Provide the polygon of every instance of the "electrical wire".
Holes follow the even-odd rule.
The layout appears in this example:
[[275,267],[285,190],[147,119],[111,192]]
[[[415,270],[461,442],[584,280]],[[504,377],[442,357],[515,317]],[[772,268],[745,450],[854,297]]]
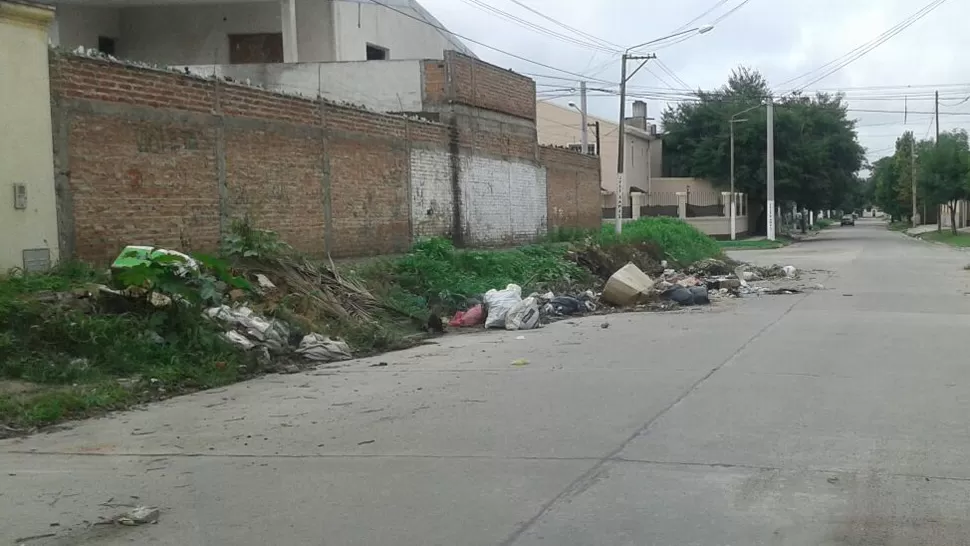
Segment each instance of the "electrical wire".
[[473,6],[498,17],[512,22],[522,27],[542,35],[550,37],[566,43],[602,52],[613,53],[619,51],[618,47],[613,47],[605,46],[582,40],[547,28],[524,19],[492,6],[480,0],[461,0],[467,4]]
[[623,47],[603,39],[561,22],[525,4],[519,0],[509,0],[513,3],[569,31],[584,37],[591,41],[596,42],[606,47],[611,47],[621,51]]
[[736,6],[724,14],[714,20],[711,24],[715,25],[719,23],[743,7],[751,1],[749,0],[743,0],[740,4]]
[[495,52],[538,66],[583,79],[586,79],[585,75],[574,72],[536,61],[528,58],[524,56],[509,52],[488,44],[451,31],[442,26],[430,22],[426,20],[389,5],[381,0],[369,0],[373,3],[431,27],[466,41],[480,46]]
[[800,80],[811,78],[817,73],[821,74],[802,86],[792,89],[789,93],[803,90],[847,66],[897,35],[942,5],[948,0],[932,0],[927,5],[871,40],[857,47],[845,54],[823,65],[801,75],[783,82],[777,86],[776,90],[790,83]]
[[679,27],[670,32],[675,33],[687,28],[691,25],[705,17],[729,1],[730,0],[718,0],[714,5],[699,15],[688,21]]
[[676,82],[684,88],[688,88],[692,87],[682,79],[660,59],[656,59],[655,62],[659,69],[666,73],[668,75]]

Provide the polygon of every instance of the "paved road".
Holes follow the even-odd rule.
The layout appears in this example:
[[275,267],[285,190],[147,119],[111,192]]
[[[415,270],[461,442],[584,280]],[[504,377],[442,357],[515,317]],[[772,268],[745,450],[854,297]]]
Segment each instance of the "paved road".
[[[70,430],[0,444],[0,545],[28,535],[56,534],[28,544],[427,546],[750,545],[956,545],[970,542],[970,361],[970,273],[963,270],[970,255],[891,233],[869,220],[782,250],[748,254],[743,258],[831,270],[823,291],[732,302],[709,311],[612,316],[605,330],[600,317],[566,322],[518,338],[519,333],[455,336],[440,344],[358,362],[345,369],[267,378],[79,425]],[[88,527],[82,523],[117,514],[124,502],[161,505],[161,522],[140,528]]]

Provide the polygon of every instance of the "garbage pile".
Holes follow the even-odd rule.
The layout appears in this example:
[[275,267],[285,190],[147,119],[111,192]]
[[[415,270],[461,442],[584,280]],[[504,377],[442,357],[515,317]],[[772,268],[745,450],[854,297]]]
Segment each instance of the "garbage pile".
[[597,309],[596,294],[590,290],[576,296],[564,295],[557,296],[551,292],[543,294],[533,293],[523,299],[521,286],[514,284],[510,284],[501,290],[493,289],[484,294],[479,304],[477,299],[472,300],[472,304],[466,311],[458,311],[449,322],[449,327],[460,328],[483,326],[487,329],[525,330],[534,329],[559,318],[595,312]]
[[260,363],[268,365],[276,359],[295,356],[312,363],[323,363],[348,360],[352,357],[350,348],[345,342],[313,333],[303,336],[294,336],[289,327],[281,321],[260,316],[247,306],[233,308],[225,305],[206,309],[204,315],[227,330],[222,334],[225,340],[244,350],[253,352]]

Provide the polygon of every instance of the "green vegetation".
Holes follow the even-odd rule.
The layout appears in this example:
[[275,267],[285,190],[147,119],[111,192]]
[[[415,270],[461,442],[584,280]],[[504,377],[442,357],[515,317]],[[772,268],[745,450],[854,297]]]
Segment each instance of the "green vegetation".
[[453,309],[462,305],[467,298],[482,294],[491,289],[500,289],[511,283],[520,284],[524,291],[560,289],[589,281],[589,274],[566,257],[567,249],[564,245],[535,245],[506,250],[458,250],[446,239],[436,238],[417,243],[407,255],[361,271],[361,276],[375,287],[387,283],[395,288],[386,292],[391,301],[412,309],[430,305]]
[[[715,91],[698,91],[696,100],[682,102],[668,107],[662,114],[664,130],[664,167],[668,176],[692,176],[710,180],[723,188],[729,184],[731,169],[731,150],[729,144],[732,119],[744,120],[734,124],[735,148],[735,173],[737,191],[745,192],[753,204],[766,200],[765,172],[766,120],[764,97],[774,95],[768,81],[756,71],[741,67],[732,73],[725,85]],[[785,146],[776,146],[776,201],[793,202],[810,210],[862,208],[865,197],[865,181],[855,176],[865,164],[865,151],[858,141],[854,122],[842,95],[821,93],[812,95],[793,93],[775,97],[775,143],[785,142]]]
[[873,188],[874,202],[896,222],[909,219],[912,209],[912,201],[915,173],[916,205],[918,210],[941,206],[944,210],[940,213],[950,213],[952,223],[955,218],[957,201],[970,199],[970,146],[966,132],[962,130],[941,132],[937,141],[926,139],[917,142],[911,130],[905,132],[897,139],[893,155],[880,158],[872,163],[870,180]]
[[887,225],[887,228],[891,231],[898,231],[900,232],[905,231],[911,227],[912,227],[911,223],[906,221],[895,221],[897,222],[892,222]]
[[749,240],[738,240],[732,241],[728,240],[718,241],[719,246],[725,250],[751,250],[774,249],[781,248],[791,243],[787,240],[777,239],[773,242],[766,239],[751,239]]
[[[207,388],[232,382],[249,371],[238,355],[199,314],[198,308],[178,305],[156,308],[143,299],[99,296],[93,283],[106,280],[89,268],[69,263],[47,274],[11,276],[0,280],[0,394],[0,423],[15,428],[26,428],[122,407],[134,403],[184,391]],[[17,385],[16,390],[3,385]]]
[[950,231],[933,231],[921,234],[918,237],[924,240],[943,243],[956,247],[970,247],[970,233],[960,233],[954,234]]
[[834,225],[835,221],[825,218],[818,218],[815,222],[811,229],[820,231],[828,228]]
[[[627,224],[619,237],[609,225],[600,230],[573,230],[554,233],[548,242],[511,249],[481,250],[456,249],[448,240],[434,239],[417,243],[407,255],[364,264],[345,276],[330,266],[298,254],[270,233],[237,223],[224,245],[223,258],[195,255],[199,268],[187,268],[182,258],[157,252],[128,256],[129,265],[111,276],[78,264],[65,264],[46,274],[12,274],[0,280],[0,434],[88,416],[186,392],[228,384],[264,372],[267,365],[225,341],[220,328],[203,317],[202,309],[228,301],[245,301],[256,313],[286,322],[295,336],[312,331],[345,339],[357,354],[401,348],[418,342],[433,318],[466,306],[467,299],[515,282],[526,292],[583,290],[604,279],[629,260],[656,269],[663,258],[681,266],[722,254],[719,244],[679,219],[645,218]],[[278,288],[266,293],[254,292],[245,274],[264,273]]]

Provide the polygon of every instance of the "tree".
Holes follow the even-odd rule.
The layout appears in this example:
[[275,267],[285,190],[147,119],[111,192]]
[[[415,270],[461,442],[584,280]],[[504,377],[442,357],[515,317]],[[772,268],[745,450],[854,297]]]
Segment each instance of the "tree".
[[[663,114],[665,175],[705,178],[722,187],[728,186],[730,178],[730,119],[740,112],[751,109],[738,117],[746,120],[735,124],[735,167],[736,189],[749,195],[753,202],[764,202],[766,195],[766,110],[760,106],[771,93],[767,81],[756,71],[741,67],[734,71],[725,85],[712,92],[698,92],[698,100],[667,108]],[[851,191],[864,161],[864,151],[857,141],[853,121],[848,119],[846,106],[841,96],[822,94],[811,97],[795,94],[776,101],[775,118],[776,201],[795,201],[808,208],[816,210],[838,207]],[[766,219],[763,213],[759,218],[759,225],[764,228]]]
[[941,133],[937,143],[922,147],[919,157],[919,182],[930,204],[945,205],[949,208],[952,234],[957,234],[956,218],[956,208],[959,201],[970,199],[970,146],[968,146],[968,136],[964,130]]

